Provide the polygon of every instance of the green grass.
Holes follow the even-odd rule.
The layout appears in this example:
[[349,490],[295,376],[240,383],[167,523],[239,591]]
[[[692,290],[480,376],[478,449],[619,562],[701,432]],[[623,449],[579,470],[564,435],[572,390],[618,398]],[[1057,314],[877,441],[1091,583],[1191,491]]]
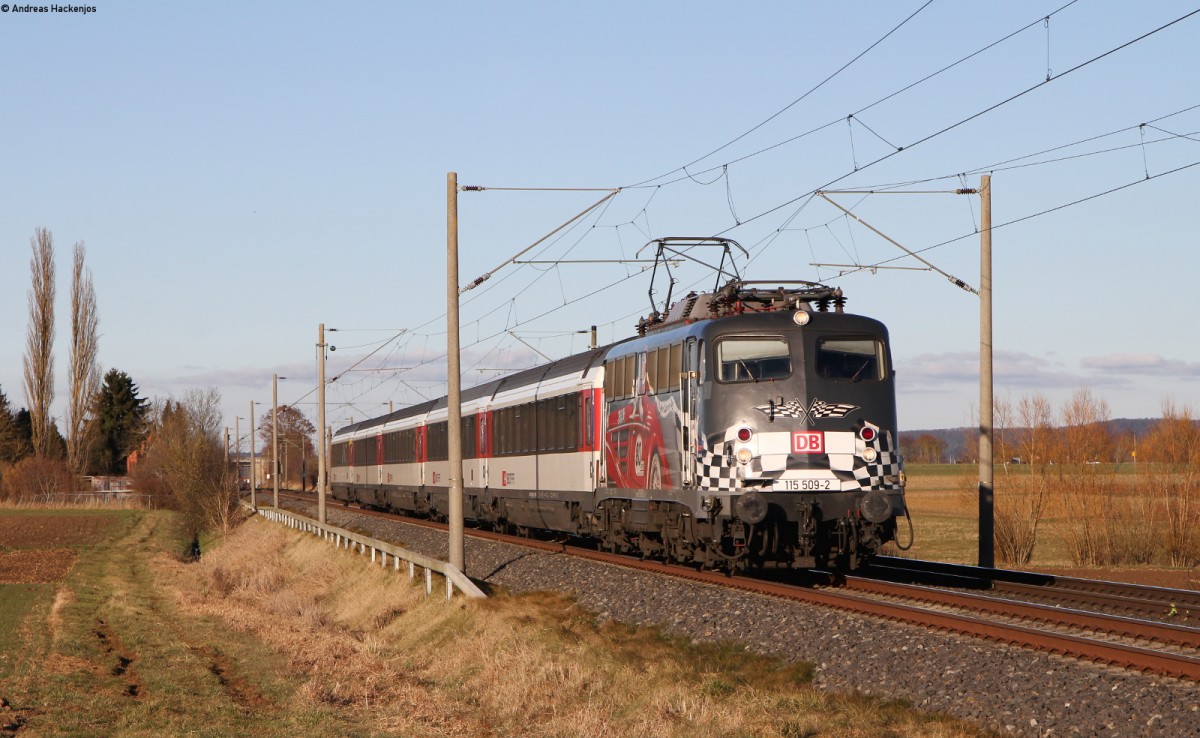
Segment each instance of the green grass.
[[70,596],[58,615],[58,627],[51,635],[44,626],[56,585],[6,587],[0,594],[23,593],[0,604],[0,626],[7,642],[18,644],[0,671],[0,695],[27,719],[30,732],[50,736],[101,735],[290,736],[300,734],[360,734],[332,708],[320,705],[295,711],[284,709],[301,681],[288,675],[287,661],[252,637],[231,630],[224,621],[182,617],[160,589],[153,556],[181,553],[188,539],[166,513],[122,513],[116,531],[79,560],[63,586]]
[[56,586],[52,584],[0,584],[0,679],[8,671],[10,663],[18,657],[21,641],[20,634],[21,628],[35,607],[48,608],[54,598]]

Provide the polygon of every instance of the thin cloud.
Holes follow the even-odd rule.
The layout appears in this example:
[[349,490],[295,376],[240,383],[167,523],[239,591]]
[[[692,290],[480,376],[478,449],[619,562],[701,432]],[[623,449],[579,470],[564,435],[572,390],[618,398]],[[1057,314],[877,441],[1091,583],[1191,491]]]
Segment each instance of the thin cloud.
[[[1128,384],[1128,380],[1120,376],[1098,377],[1070,370],[1059,363],[1023,352],[1000,351],[993,354],[993,373],[995,386],[1011,389],[1048,389],[1103,385],[1117,386]],[[978,385],[980,375],[979,354],[972,352],[954,352],[938,354],[923,354],[899,362],[897,378],[903,390],[941,393],[961,391],[963,385]]]
[[1167,377],[1181,379],[1200,379],[1200,363],[1192,363],[1180,360],[1166,359],[1158,354],[1113,354],[1083,358],[1080,364],[1086,368],[1111,375],[1127,375],[1135,378],[1142,376]]

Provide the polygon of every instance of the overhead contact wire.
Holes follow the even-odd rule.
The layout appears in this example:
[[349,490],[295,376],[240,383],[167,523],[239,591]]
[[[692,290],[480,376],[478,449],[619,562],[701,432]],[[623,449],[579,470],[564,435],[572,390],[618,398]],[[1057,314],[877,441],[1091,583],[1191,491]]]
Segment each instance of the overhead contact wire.
[[827,84],[882,43],[928,7],[934,0],[928,0],[924,4],[897,25],[861,52],[786,106],[751,128],[728,142],[708,153],[676,169],[632,186],[634,187],[644,185],[667,176],[677,171],[687,172],[687,168],[704,160],[740,141],[769,123]]

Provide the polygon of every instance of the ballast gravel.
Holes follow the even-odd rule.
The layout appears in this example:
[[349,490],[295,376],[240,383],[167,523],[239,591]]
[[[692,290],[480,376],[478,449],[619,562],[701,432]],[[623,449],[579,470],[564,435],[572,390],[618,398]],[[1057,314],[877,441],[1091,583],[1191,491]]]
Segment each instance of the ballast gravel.
[[[701,640],[733,640],[763,654],[818,664],[816,688],[833,691],[853,691],[907,701],[923,709],[954,715],[1005,734],[1024,736],[1200,736],[1200,685],[1169,678],[1154,677],[1029,650],[854,614],[620,568],[598,562],[467,537],[466,546],[467,573],[472,579],[512,591],[554,590],[568,593],[601,620],[610,618],[630,624],[660,624],[667,632]],[[448,556],[447,534],[437,530],[331,508],[327,509],[327,522],[443,560]],[[304,514],[315,515],[314,505],[288,504]]]

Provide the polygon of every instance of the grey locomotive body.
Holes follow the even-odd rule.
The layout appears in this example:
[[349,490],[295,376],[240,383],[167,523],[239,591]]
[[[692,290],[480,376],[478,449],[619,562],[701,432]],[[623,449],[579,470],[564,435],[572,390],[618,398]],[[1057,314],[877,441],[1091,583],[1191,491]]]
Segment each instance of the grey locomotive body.
[[[905,514],[903,466],[898,452],[894,381],[886,328],[875,319],[844,313],[841,292],[817,285],[801,290],[753,290],[735,282],[716,294],[691,295],[633,338],[463,391],[464,487],[467,516],[481,524],[522,530],[537,529],[594,539],[601,548],[733,570],[774,562],[790,565],[855,568],[895,537],[897,516]],[[435,516],[448,510],[444,399],[339,430],[334,440],[333,494],[340,499]]]

